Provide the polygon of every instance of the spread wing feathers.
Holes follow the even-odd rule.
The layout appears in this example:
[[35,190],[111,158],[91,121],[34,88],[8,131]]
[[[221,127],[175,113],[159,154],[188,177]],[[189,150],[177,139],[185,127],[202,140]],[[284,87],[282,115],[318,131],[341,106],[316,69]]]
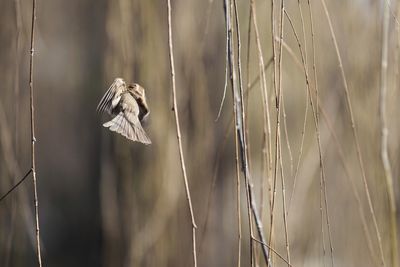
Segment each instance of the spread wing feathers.
[[97,107],[97,111],[100,113],[105,112],[107,112],[111,114],[112,109],[116,107],[119,101],[120,101],[121,95],[123,93],[128,90],[127,89],[126,84],[123,79],[119,78],[116,78],[104,95],[100,101]]
[[121,112],[110,121],[103,124],[104,127],[108,128],[112,131],[116,132],[133,141],[138,141],[147,145],[152,143],[151,141],[145,132],[140,123],[138,119],[134,114],[127,112]]

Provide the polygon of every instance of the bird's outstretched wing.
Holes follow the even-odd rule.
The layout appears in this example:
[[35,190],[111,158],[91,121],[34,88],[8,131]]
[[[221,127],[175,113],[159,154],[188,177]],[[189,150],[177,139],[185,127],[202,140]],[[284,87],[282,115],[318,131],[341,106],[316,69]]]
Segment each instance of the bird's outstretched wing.
[[113,109],[117,106],[121,98],[121,96],[126,90],[127,92],[127,87],[125,81],[121,78],[116,78],[104,95],[100,101],[97,107],[97,111],[100,113],[107,112],[111,114]]
[[142,127],[137,117],[138,116],[132,116],[132,113],[127,113],[122,111],[110,121],[103,124],[104,127],[108,128],[112,131],[116,132],[122,135],[128,139],[133,141],[137,141],[147,145],[152,143],[151,141]]

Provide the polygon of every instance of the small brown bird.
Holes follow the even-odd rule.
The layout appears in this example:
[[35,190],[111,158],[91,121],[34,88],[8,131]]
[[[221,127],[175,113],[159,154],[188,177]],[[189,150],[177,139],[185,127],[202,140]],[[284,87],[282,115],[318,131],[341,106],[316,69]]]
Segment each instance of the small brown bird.
[[127,85],[125,81],[121,78],[116,78],[100,101],[97,107],[97,111],[100,113],[106,112],[114,117],[113,119],[103,124],[104,127],[108,128],[112,131],[116,132],[133,141],[137,141],[147,145],[152,143],[151,141],[142,127],[141,123],[150,113],[146,100],[145,92],[143,87],[136,83]]

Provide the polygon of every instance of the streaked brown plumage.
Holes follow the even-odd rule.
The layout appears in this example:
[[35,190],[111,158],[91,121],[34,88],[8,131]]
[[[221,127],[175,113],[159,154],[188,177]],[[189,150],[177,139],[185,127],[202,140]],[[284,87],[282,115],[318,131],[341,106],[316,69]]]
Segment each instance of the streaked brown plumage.
[[151,141],[142,127],[141,122],[150,114],[146,99],[145,92],[143,87],[136,83],[127,85],[122,78],[116,78],[110,87],[100,101],[97,107],[97,111],[101,113],[106,112],[114,117],[113,119],[103,124],[104,127],[108,128],[112,131],[116,132],[133,141],[137,141],[146,144],[151,144]]

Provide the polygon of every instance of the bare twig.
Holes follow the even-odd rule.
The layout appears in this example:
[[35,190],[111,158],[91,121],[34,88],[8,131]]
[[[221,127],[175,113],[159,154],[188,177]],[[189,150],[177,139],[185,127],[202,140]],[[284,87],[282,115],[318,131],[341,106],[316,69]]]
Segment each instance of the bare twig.
[[[324,201],[326,212],[326,222],[328,230],[329,241],[331,256],[331,261],[333,267],[334,265],[334,261],[332,239],[330,225],[328,203],[327,199],[326,180],[324,168],[324,163],[322,153],[321,136],[320,138],[319,123],[318,114],[316,110],[319,107],[315,107],[310,86],[308,71],[305,60],[305,56],[297,33],[295,29],[292,21],[289,15],[285,9],[285,14],[289,22],[294,34],[300,51],[301,59],[302,64],[306,81],[306,85],[308,93],[310,100],[314,122],[317,138],[320,166],[321,173],[320,177],[321,197],[323,188]],[[320,202],[321,216],[323,215],[322,210],[322,202]],[[320,229],[323,229],[322,225]],[[322,234],[323,237],[323,231]]]
[[[228,44],[228,38],[226,38],[226,55],[225,72],[225,76],[224,89],[223,94],[220,105],[217,116],[215,120],[216,121],[218,121],[219,117],[220,117],[225,100],[227,88],[228,82]],[[226,27],[226,36],[228,36],[228,30]]]
[[275,254],[286,263],[287,263],[289,267],[293,267],[293,265],[289,263],[289,261],[287,260],[274,249],[272,247],[265,243],[253,237],[252,239],[258,243],[263,245],[267,247]]
[[393,182],[393,177],[388,151],[388,129],[386,119],[386,105],[387,83],[388,54],[389,38],[389,5],[384,5],[384,10],[382,28],[383,34],[381,56],[381,71],[380,84],[379,107],[381,138],[381,159],[383,166],[390,208],[391,250],[391,266],[398,267],[398,254],[397,233],[396,210],[396,203]]
[[22,178],[13,186],[2,196],[0,198],[0,202],[2,201],[11,193],[23,182],[25,181],[25,180],[29,175],[32,171],[32,169],[28,169],[30,170],[25,174],[23,178]]
[[[235,22],[237,42],[237,63],[239,83],[240,97],[242,116],[242,123],[243,129],[247,129],[246,126],[246,120],[244,103],[243,94],[242,69],[241,68],[241,42],[240,33],[239,18],[236,0],[233,0],[234,9],[235,13]],[[238,224],[238,240],[239,244],[238,253],[238,266],[240,266],[241,256],[241,222],[240,205],[241,201],[240,194],[241,193],[240,186],[240,173],[238,157],[240,149],[237,140],[237,135],[235,139],[236,155],[236,167],[237,189],[237,202]],[[253,225],[251,217],[250,204],[249,198],[247,193],[248,216],[249,220],[250,236],[253,236]],[[251,263],[253,267],[254,244],[250,238],[250,251]],[[246,133],[247,132],[243,132],[244,143],[247,144]],[[248,155],[248,149],[245,155]],[[248,182],[247,180],[246,185],[247,187]],[[228,41],[233,39],[228,39]],[[246,150],[248,147],[246,145]],[[231,13],[233,12],[231,9]]]
[[[262,50],[259,31],[257,23],[257,18],[255,2],[254,0],[250,0],[250,6],[255,35],[259,61],[259,77],[261,86],[260,86],[262,98],[263,110],[263,142],[262,155],[266,162],[267,166],[267,177],[263,178],[268,180],[269,191],[271,192],[272,184],[271,185],[272,173],[272,160],[271,133],[270,118],[269,107],[268,94],[265,71],[267,66],[271,64],[273,61],[271,58],[268,63],[264,65],[264,60]],[[268,247],[262,246],[263,250],[264,256],[269,254],[266,249]],[[269,265],[271,265],[270,259],[268,256],[267,263]],[[252,86],[250,84],[250,89]]]
[[[278,94],[276,97],[276,110],[277,108],[276,117],[276,144],[275,151],[276,155],[275,160],[274,190],[274,195],[273,202],[275,203],[275,191],[279,167],[281,171],[281,178],[282,194],[283,202],[282,200],[283,209],[283,213],[285,236],[285,240],[286,252],[288,260],[288,265],[290,265],[290,248],[288,232],[287,221],[286,197],[285,192],[285,185],[283,169],[282,160],[282,156],[280,127],[280,123],[281,111],[283,107],[282,103],[283,101],[282,73],[283,59],[283,48],[282,44],[284,29],[284,21],[283,17],[285,8],[284,1],[285,0],[281,0],[280,13],[280,31],[279,54],[279,59],[278,63],[279,73],[279,79]],[[275,205],[272,204],[272,211]],[[273,214],[273,212],[270,213]]]
[[[374,250],[372,246],[372,242],[369,229],[368,228],[361,201],[361,199],[357,191],[356,186],[354,182],[351,178],[350,171],[346,163],[344,153],[339,140],[334,130],[334,128],[328,116],[324,110],[324,108],[321,104],[321,99],[320,101],[318,94],[316,103],[318,103],[318,107],[321,111],[321,113],[328,128],[333,138],[339,153],[339,157],[345,171],[346,176],[350,184],[355,198],[357,202],[359,214],[361,221],[363,225],[363,230],[367,240],[368,249],[371,256],[375,260],[374,254]],[[298,67],[302,68],[300,61],[296,57],[296,56],[289,46],[283,41],[283,46],[291,56]],[[307,92],[307,98],[308,96],[308,90]]]
[[39,205],[37,187],[36,169],[35,160],[35,144],[36,140],[35,135],[34,105],[34,98],[33,75],[33,69],[34,65],[33,64],[35,32],[36,10],[36,0],[33,0],[32,13],[31,39],[30,42],[30,66],[29,75],[30,97],[30,103],[31,125],[31,158],[32,172],[33,184],[34,196],[35,218],[36,241],[37,247],[37,256],[38,266],[42,266],[41,250],[40,241],[40,235],[39,212]]
[[[213,172],[213,179],[211,184],[209,193],[207,199],[207,210],[204,225],[201,236],[203,237],[207,229],[209,218],[209,213],[211,206],[211,200],[213,193],[215,189],[216,182],[219,165],[222,155],[222,151],[226,145],[229,136],[229,132],[230,132],[233,125],[234,119],[234,115],[228,119],[229,123],[225,130],[224,129],[225,134],[223,138],[223,141],[221,142],[217,151],[216,159],[216,163]],[[257,75],[252,81],[244,95],[247,98],[250,92],[260,80],[260,75]],[[271,66],[272,61],[271,57],[265,66],[264,68],[265,72],[269,66]],[[204,238],[202,238],[199,243],[200,243],[199,247],[200,253],[201,254]]]
[[[306,100],[305,111],[303,127],[302,133],[301,142],[299,153],[298,161],[294,177],[293,186],[292,192],[289,201],[289,210],[291,205],[291,201],[295,191],[297,179],[298,172],[300,165],[302,155],[305,136],[305,130],[307,122],[308,106],[308,100],[309,96],[308,95],[308,90],[306,93]],[[297,1],[301,20],[302,29],[304,45],[304,46],[305,63],[307,67],[307,45],[304,20],[303,14],[301,6],[300,0]]]
[[[228,34],[227,36],[228,44],[228,61],[230,76],[232,93],[233,101],[233,107],[235,127],[235,136],[236,158],[236,169],[239,170],[239,160],[240,158],[242,169],[246,168],[245,167],[247,158],[243,156],[246,152],[244,150],[246,145],[245,140],[243,129],[243,112],[241,103],[241,99],[238,93],[235,65],[235,58],[233,44],[233,33],[232,18],[234,10],[233,11],[233,6],[235,0],[231,1],[226,0],[224,3],[224,8],[226,21],[226,25]],[[247,177],[245,174],[246,195],[246,199],[248,215],[249,237],[253,236],[253,225],[251,215],[251,210],[250,197],[248,187],[249,182]],[[250,265],[254,267],[253,256],[253,243],[250,238]],[[241,73],[239,73],[239,84],[240,90],[242,89],[241,84]],[[238,24],[237,20],[235,18],[236,30],[239,31]],[[240,44],[238,39],[238,48],[240,51]],[[238,58],[238,69],[240,65]]]
[[[224,7],[226,22],[226,26],[228,27],[229,49],[229,63],[230,75],[232,86],[232,91],[234,108],[235,120],[235,130],[237,133],[238,142],[240,150],[240,157],[242,164],[242,170],[244,174],[245,178],[246,186],[246,191],[250,205],[251,211],[254,217],[255,223],[260,238],[265,244],[265,238],[264,236],[262,223],[259,216],[257,206],[254,197],[253,186],[248,165],[248,160],[246,144],[245,140],[245,129],[243,123],[243,117],[242,102],[241,104],[242,97],[239,96],[243,94],[237,90],[236,77],[234,61],[232,31],[231,21],[230,16],[231,18],[232,7],[229,12],[227,7],[230,7],[228,0],[224,0]],[[262,249],[265,261],[269,267],[270,266],[267,248],[266,246],[262,246]],[[242,90],[241,86],[238,90]],[[250,225],[251,228],[251,222]]]
[[[288,266],[291,266],[290,261],[291,263],[290,250],[289,232],[288,229],[288,216],[286,200],[286,194],[285,179],[283,167],[281,147],[279,149],[280,157],[279,155],[280,160],[279,165],[281,178],[282,196],[283,219],[284,223],[285,237],[285,243],[288,262],[287,261]],[[281,142],[279,145],[281,146]]]
[[355,123],[351,101],[346,76],[343,67],[342,60],[340,55],[339,48],[334,30],[332,24],[330,16],[326,5],[325,0],[322,0],[323,7],[328,23],[337,58],[342,79],[344,87],[346,98],[346,102],[349,112],[350,120],[352,129],[353,137],[355,141],[356,148],[358,161],[362,176],[365,192],[368,202],[369,209],[372,217],[375,230],[377,236],[380,253],[381,261],[382,265],[386,267],[384,256],[381,236],[378,225],[373,206],[365,170],[362,158],[360,144]]
[[[345,154],[341,146],[341,144],[332,124],[322,105],[320,105],[319,108],[324,119],[326,125],[332,136],[337,148],[339,155],[340,161],[342,165],[345,172],[345,176],[346,176],[349,182],[358,206],[358,210],[359,214],[363,227],[364,234],[366,238],[367,244],[371,257],[375,262],[376,258],[374,252],[375,252],[372,246],[372,242],[370,234],[364,213],[362,205],[360,196],[357,190],[356,185],[350,174],[350,170],[346,163]],[[322,101],[318,101],[319,104]]]
[[172,36],[171,13],[171,5],[170,0],[167,0],[168,18],[168,34],[169,52],[171,73],[172,85],[173,108],[175,117],[177,135],[179,150],[180,159],[182,172],[185,186],[185,190],[191,218],[192,230],[192,245],[193,263],[195,267],[197,266],[196,243],[196,230],[197,226],[196,226],[192,204],[190,192],[188,182],[182,145],[179,118],[177,102],[176,95],[176,86],[175,77],[174,60],[173,51]]

